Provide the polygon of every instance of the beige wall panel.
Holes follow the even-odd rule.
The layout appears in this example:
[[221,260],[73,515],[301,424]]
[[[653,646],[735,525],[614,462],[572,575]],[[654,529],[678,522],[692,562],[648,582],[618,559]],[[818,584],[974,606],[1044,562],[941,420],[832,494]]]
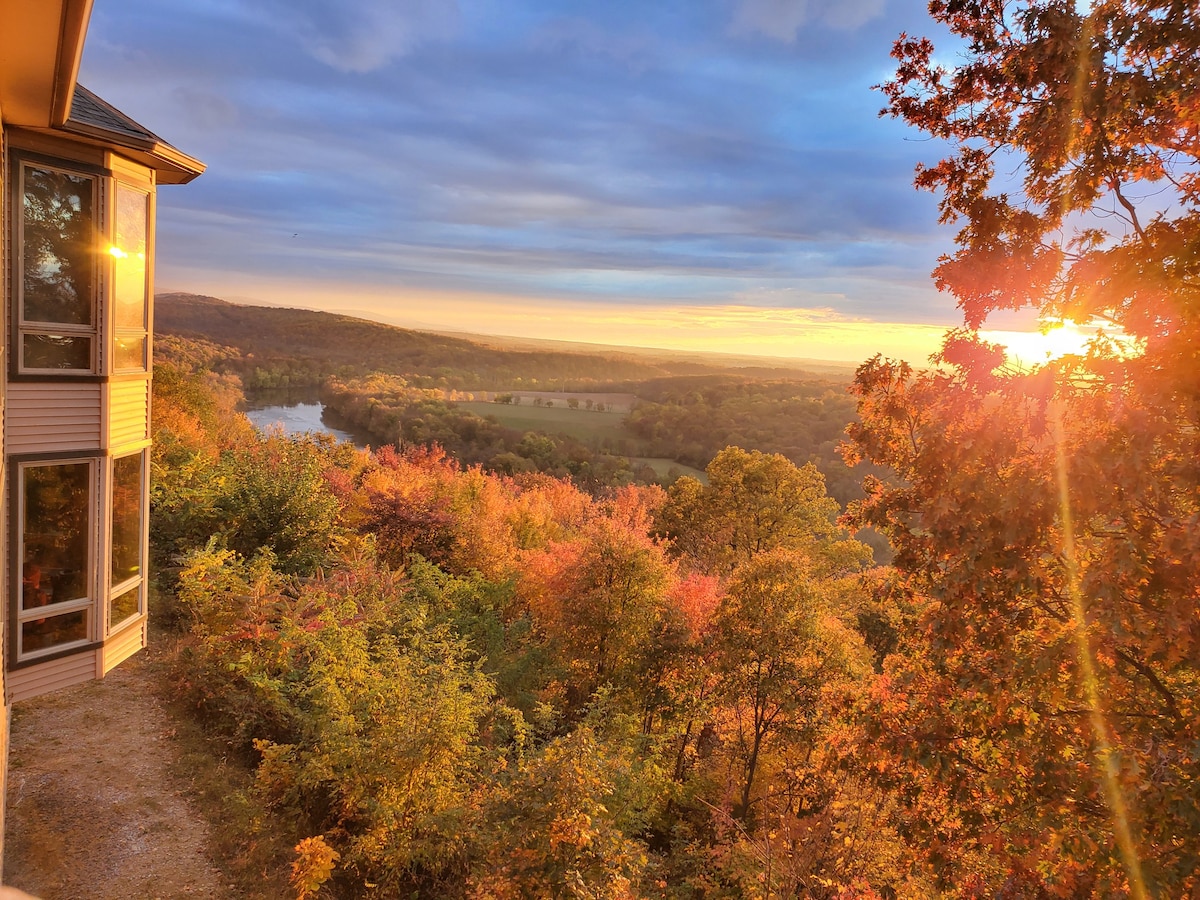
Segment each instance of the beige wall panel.
[[150,382],[146,380],[112,382],[107,386],[109,391],[109,404],[108,419],[109,437],[108,446],[113,449],[142,443],[149,439],[149,392]]
[[102,650],[102,670],[105,675],[122,662],[146,646],[146,626],[144,620],[138,624],[129,626],[108,640]]
[[16,382],[7,384],[7,398],[5,414],[5,449],[8,454],[96,449],[101,447],[101,384],[65,383],[51,384]]
[[8,672],[8,679],[12,700],[16,702],[95,679],[100,651],[95,650],[75,654]]

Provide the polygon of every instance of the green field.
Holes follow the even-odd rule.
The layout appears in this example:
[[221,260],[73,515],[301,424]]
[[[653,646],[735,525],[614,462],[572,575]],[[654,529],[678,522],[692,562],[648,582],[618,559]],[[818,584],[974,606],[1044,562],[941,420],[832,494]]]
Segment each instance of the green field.
[[511,405],[481,401],[466,401],[455,405],[482,417],[491,416],[507,427],[523,431],[538,431],[553,435],[562,433],[590,445],[609,439],[613,441],[623,440],[630,443],[631,448],[636,448],[638,441],[623,425],[624,413],[570,408],[559,404],[549,408],[523,404]]

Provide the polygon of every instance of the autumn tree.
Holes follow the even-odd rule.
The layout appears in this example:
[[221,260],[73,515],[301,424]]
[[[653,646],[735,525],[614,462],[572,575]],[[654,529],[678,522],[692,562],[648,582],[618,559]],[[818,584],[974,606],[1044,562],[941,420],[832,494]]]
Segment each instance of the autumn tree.
[[551,742],[537,757],[522,767],[491,796],[483,812],[479,858],[468,884],[468,896],[477,900],[517,900],[530,897],[629,900],[644,895],[639,887],[647,861],[645,846],[623,833],[613,799],[624,762],[607,751],[590,728],[584,725],[571,734]]
[[811,756],[823,727],[829,722],[830,703],[851,683],[863,679],[869,670],[868,656],[860,636],[839,620],[821,593],[821,582],[813,573],[811,559],[794,551],[778,550],[757,556],[736,571],[728,592],[716,610],[710,635],[714,667],[719,676],[720,694],[732,712],[731,736],[738,749],[740,773],[733,811],[737,818],[748,818],[755,795],[762,761],[773,740],[783,739],[802,757]]
[[823,476],[811,463],[798,467],[783,456],[727,446],[706,467],[707,485],[689,477],[679,478],[669,490],[667,503],[658,511],[655,527],[658,534],[670,540],[676,553],[691,558],[701,568],[726,575],[759,553],[779,547],[796,548],[833,542],[839,531],[833,520],[838,510],[837,503],[826,495]]
[[[1196,890],[1200,856],[1198,724],[1200,559],[1200,228],[1200,15],[1195,4],[1163,0],[1097,0],[1091,3],[934,0],[930,13],[965,43],[965,58],[953,71],[942,66],[930,40],[900,37],[896,78],[883,86],[889,111],[952,145],[953,155],[918,171],[917,184],[939,193],[943,222],[961,222],[956,249],[933,273],[939,287],[956,295],[966,326],[948,337],[936,370],[916,373],[903,363],[874,359],[857,372],[861,424],[851,427],[850,461],[865,458],[894,470],[894,484],[872,479],[851,520],[883,529],[895,545],[898,574],[913,620],[867,708],[868,739],[907,805],[921,863],[972,896],[992,896],[1001,890],[1075,896],[1189,896]],[[1089,351],[1025,373],[1005,364],[1004,351],[981,340],[976,331],[995,310],[1024,308],[1105,328]]]
[[585,704],[596,689],[606,684],[638,695],[645,678],[656,670],[654,659],[664,648],[664,633],[670,628],[666,595],[672,571],[660,548],[645,536],[608,519],[599,519],[584,531],[579,541],[550,548],[546,567],[533,566],[524,576],[525,580],[538,579],[540,570],[546,572],[545,584],[538,587],[541,597],[534,610],[536,622],[549,638],[556,657],[562,660],[569,704],[574,710]]

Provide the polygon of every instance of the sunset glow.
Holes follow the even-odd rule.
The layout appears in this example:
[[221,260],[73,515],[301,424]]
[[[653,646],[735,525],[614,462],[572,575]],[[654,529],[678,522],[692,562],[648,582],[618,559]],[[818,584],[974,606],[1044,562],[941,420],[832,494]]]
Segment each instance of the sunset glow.
[[1002,345],[1011,359],[1019,365],[1027,367],[1036,366],[1070,355],[1086,355],[1090,343],[1101,335],[1110,340],[1121,355],[1126,356],[1136,355],[1139,351],[1135,340],[1111,328],[1102,328],[1099,324],[1081,325],[1069,320],[1044,325],[1042,329],[1033,331],[1017,330],[989,330],[980,332],[980,337],[987,341]]
[[415,329],[670,350],[824,360],[858,363],[878,353],[922,364],[939,349],[948,324],[889,322],[847,316],[829,308],[776,308],[736,303],[710,305],[637,303],[626,305],[468,293],[434,292],[404,293],[381,288],[348,294],[330,285],[255,282],[237,285],[197,274],[198,292],[250,304],[321,309]]

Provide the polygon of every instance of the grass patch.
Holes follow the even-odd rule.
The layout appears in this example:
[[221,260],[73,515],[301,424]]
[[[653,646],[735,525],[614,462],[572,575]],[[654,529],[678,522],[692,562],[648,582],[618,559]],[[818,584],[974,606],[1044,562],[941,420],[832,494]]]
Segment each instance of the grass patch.
[[467,401],[455,405],[482,417],[493,416],[504,426],[522,431],[543,432],[549,434],[565,434],[592,446],[601,446],[606,439],[613,442],[624,441],[632,448],[641,442],[623,426],[624,413],[568,408],[562,400],[551,407],[539,407],[524,404],[512,405],[478,401]]

